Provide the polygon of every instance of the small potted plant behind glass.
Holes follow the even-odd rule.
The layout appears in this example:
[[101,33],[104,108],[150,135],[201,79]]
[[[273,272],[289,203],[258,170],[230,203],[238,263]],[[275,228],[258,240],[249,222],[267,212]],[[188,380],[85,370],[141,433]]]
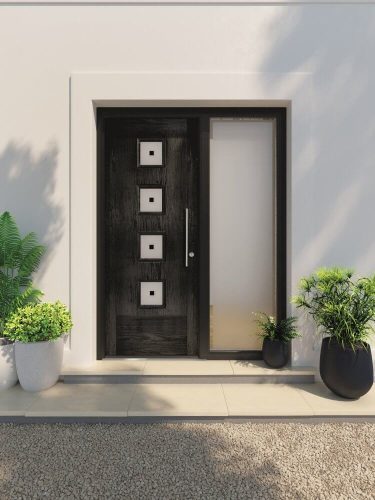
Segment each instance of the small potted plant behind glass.
[[17,383],[18,379],[15,365],[14,352],[14,343],[3,335],[4,327],[11,314],[20,307],[30,303],[38,302],[42,295],[41,291],[33,287],[31,275],[37,270],[46,247],[39,245],[35,233],[30,233],[22,238],[15,221],[9,212],[5,212],[0,215],[0,389],[6,389]]
[[295,325],[297,318],[293,317],[289,317],[278,321],[275,318],[264,313],[258,313],[258,319],[256,321],[260,328],[259,336],[263,338],[263,344],[262,351],[263,359],[267,365],[273,368],[281,368],[287,364],[289,357],[289,348],[291,340],[300,336]]
[[297,306],[306,310],[314,319],[319,331],[323,334],[320,359],[320,374],[323,381],[330,390],[340,396],[351,399],[356,399],[368,392],[372,386],[374,377],[371,349],[367,341],[373,332],[375,316],[375,276],[353,280],[353,270],[334,267],[319,269],[309,277],[300,280],[300,294],[292,299]]
[[54,303],[42,303],[24,306],[11,315],[4,328],[4,335],[15,343],[15,355],[17,372],[22,389],[29,391],[41,391],[47,389],[56,383],[61,372],[63,358],[64,334],[68,333],[72,327],[71,316],[65,305],[60,302]]

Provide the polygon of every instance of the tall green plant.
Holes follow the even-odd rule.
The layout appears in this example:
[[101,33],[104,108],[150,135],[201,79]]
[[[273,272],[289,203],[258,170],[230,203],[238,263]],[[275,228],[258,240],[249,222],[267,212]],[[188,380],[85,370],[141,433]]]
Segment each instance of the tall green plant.
[[354,272],[349,269],[335,267],[331,268],[322,268],[318,270],[309,277],[303,278],[299,283],[300,293],[291,300],[297,307],[305,309],[312,316],[322,333],[337,340],[343,346],[350,346],[354,348],[364,344],[374,330],[375,310],[375,276],[353,279]]
[[29,303],[39,302],[42,292],[32,286],[32,274],[36,271],[45,252],[45,247],[38,244],[36,235],[31,232],[22,238],[16,223],[14,219],[9,212],[4,212],[0,217],[0,336],[1,336],[6,322],[12,313],[19,308]]

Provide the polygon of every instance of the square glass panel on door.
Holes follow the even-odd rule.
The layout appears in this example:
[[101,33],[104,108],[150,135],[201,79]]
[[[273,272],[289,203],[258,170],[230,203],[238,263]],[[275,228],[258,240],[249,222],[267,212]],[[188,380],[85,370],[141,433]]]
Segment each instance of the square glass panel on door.
[[164,257],[163,246],[164,248],[164,235],[160,234],[140,234],[140,260],[162,260]]
[[154,141],[138,140],[139,147],[139,167],[162,166],[165,164],[164,157],[164,140]]
[[212,119],[210,123],[211,132],[210,140],[210,351],[231,350],[261,350],[261,341],[257,335],[257,327],[252,313],[262,311],[276,316],[275,230],[275,197],[274,120]]

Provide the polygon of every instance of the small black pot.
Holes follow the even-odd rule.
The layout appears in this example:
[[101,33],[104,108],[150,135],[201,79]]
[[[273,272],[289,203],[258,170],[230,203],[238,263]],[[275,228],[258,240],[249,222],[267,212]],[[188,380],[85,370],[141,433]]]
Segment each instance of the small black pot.
[[264,362],[269,366],[273,368],[280,368],[286,365],[288,361],[289,355],[289,341],[288,343],[277,340],[264,339],[263,342],[262,353]]
[[366,343],[353,350],[350,346],[343,347],[334,339],[324,338],[322,342],[320,360],[320,374],[323,381],[328,388],[334,393],[342,397],[349,399],[357,399],[365,394],[371,389],[374,380],[373,365],[370,345]]

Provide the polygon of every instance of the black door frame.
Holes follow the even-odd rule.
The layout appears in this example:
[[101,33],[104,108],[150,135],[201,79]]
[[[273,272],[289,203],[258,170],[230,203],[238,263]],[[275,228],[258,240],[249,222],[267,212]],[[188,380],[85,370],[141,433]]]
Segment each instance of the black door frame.
[[97,115],[97,359],[105,358],[105,337],[103,308],[105,295],[104,284],[104,203],[105,199],[104,172],[104,126],[106,118],[123,117],[135,117],[144,118],[153,117],[174,118],[178,117],[199,119],[200,129],[199,216],[199,323],[198,356],[205,359],[262,359],[261,350],[232,350],[214,351],[209,348],[209,302],[210,264],[209,232],[210,228],[210,170],[209,144],[210,134],[210,118],[244,118],[275,121],[276,218],[276,312],[278,320],[286,317],[287,277],[287,131],[287,111],[285,107],[233,107],[191,108],[97,108]]

